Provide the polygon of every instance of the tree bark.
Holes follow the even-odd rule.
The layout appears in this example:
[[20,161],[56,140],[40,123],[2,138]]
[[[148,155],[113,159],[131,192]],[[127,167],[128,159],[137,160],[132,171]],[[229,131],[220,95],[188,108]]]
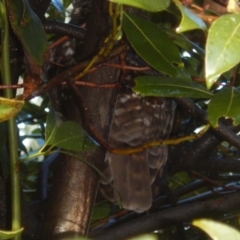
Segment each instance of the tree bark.
[[[87,234],[89,222],[98,186],[98,175],[96,171],[83,162],[76,158],[61,154],[55,163],[56,167],[53,173],[54,177],[53,184],[48,203],[47,213],[44,222],[41,239],[49,239],[53,240],[65,237],[75,237]],[[84,101],[83,109],[87,109],[91,116],[90,117],[93,121],[93,127],[96,132],[106,140],[107,138],[116,97],[116,89],[92,88],[79,88],[78,91]],[[96,53],[96,44],[100,42],[99,33],[103,38],[107,26],[101,27],[101,31],[96,35],[96,26],[107,23],[108,15],[106,15],[106,7],[108,3],[102,1],[96,0],[92,2],[93,5],[92,10],[95,15],[89,18],[86,39],[92,38],[91,43],[83,53],[84,58]],[[78,104],[78,97],[70,88],[63,92],[65,96],[61,103],[62,107],[62,113],[66,120],[71,120],[82,124],[82,115],[81,108]],[[117,83],[118,75],[119,70],[107,67],[100,67],[94,72],[86,76],[83,80],[94,83]],[[81,153],[81,158],[101,169],[105,156],[106,149],[99,147],[95,150]]]

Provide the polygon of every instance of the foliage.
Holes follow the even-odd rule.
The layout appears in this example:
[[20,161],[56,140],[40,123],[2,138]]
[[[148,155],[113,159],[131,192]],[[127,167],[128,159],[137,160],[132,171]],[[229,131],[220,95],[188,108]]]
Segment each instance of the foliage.
[[0,239],[10,239],[16,235],[18,235],[23,231],[23,227],[22,229],[15,231],[0,231]]
[[23,101],[8,99],[4,98],[0,98],[0,115],[1,113],[0,121],[5,121],[14,116],[20,111],[24,103]]
[[217,239],[222,240],[226,238],[227,235],[229,240],[233,239],[239,239],[240,236],[240,232],[232,228],[225,224],[219,223],[218,222],[206,219],[201,219],[199,220],[195,220],[193,223],[193,225],[200,228],[204,231],[208,233],[211,237],[213,239]]
[[[135,50],[146,62],[157,70],[164,73],[174,77],[184,77],[183,66],[181,62],[179,53],[177,48],[174,43],[170,42],[166,33],[158,29],[157,25],[145,20],[129,14],[124,13],[123,18],[123,28],[131,44]],[[173,66],[176,65],[177,67]],[[161,41],[158,40],[161,39]]]
[[24,49],[30,56],[35,61],[40,65],[44,64],[43,63],[43,55],[45,51],[46,53],[47,47],[47,42],[43,27],[40,21],[30,7],[28,1],[8,1],[8,5],[9,17],[12,27],[14,31],[22,43]]
[[[23,79],[24,94],[11,100],[8,94],[0,98],[0,121],[16,118],[19,130],[19,136],[14,136],[11,126],[8,131],[18,142],[18,146],[8,143],[10,147],[6,147],[8,136],[2,126],[0,130],[3,137],[0,141],[0,156],[1,170],[5,173],[9,172],[9,163],[5,153],[20,152],[19,157],[20,161],[10,169],[11,175],[21,177],[21,183],[25,192],[25,198],[30,202],[39,199],[36,195],[38,174],[42,160],[56,152],[63,152],[72,156],[96,150],[99,145],[106,147],[101,141],[96,142],[90,130],[73,121],[65,121],[62,115],[47,96],[47,92],[60,86],[64,88],[63,81],[78,80],[88,73],[89,69],[99,68],[110,59],[115,47],[123,41],[130,46],[134,55],[141,59],[139,69],[130,68],[135,77],[135,86],[131,89],[142,96],[167,97],[173,99],[178,103],[178,98],[190,98],[202,115],[196,120],[189,116],[190,106],[178,120],[177,116],[174,138],[195,134],[198,128],[211,123],[212,131],[217,131],[226,121],[233,129],[240,124],[239,56],[240,40],[239,30],[240,20],[239,12],[233,7],[233,13],[223,15],[208,13],[202,4],[202,12],[196,8],[197,0],[189,4],[185,1],[171,0],[130,0],[111,0],[117,4],[126,4],[137,9],[130,11],[128,7],[116,7],[119,5],[111,5],[109,13],[112,21],[111,30],[105,37],[102,44],[81,70],[76,70],[82,60],[75,56],[74,60],[62,57],[60,52],[64,45],[49,46],[53,43],[57,43],[58,35],[53,33],[46,35],[43,24],[26,0],[16,1],[0,2],[1,44],[1,64],[2,84],[6,87],[13,87],[15,82],[10,83],[3,81],[10,77],[9,71],[12,63],[4,53],[8,51],[8,39],[11,33],[8,32],[8,18],[14,33],[22,47],[25,57],[18,74]],[[180,170],[174,170],[174,166],[169,166],[170,172],[175,175],[168,177],[168,183],[175,195],[180,201],[194,203],[195,199],[202,200],[204,194],[214,198],[209,188],[213,188],[215,192],[223,194],[225,190],[238,191],[236,186],[229,187],[233,169],[214,173],[217,183],[209,179],[207,168],[198,175],[190,170],[183,172],[180,162]],[[223,144],[218,144],[211,149],[203,153],[193,153],[197,160],[202,162],[201,155],[205,158],[212,157],[219,160],[230,158],[236,160],[239,156],[239,150],[230,135]],[[222,235],[228,235],[234,237],[235,232],[218,223],[202,220],[193,222],[193,225],[205,230],[211,237],[221,239]],[[64,21],[71,6],[71,1],[53,1],[47,11],[48,19],[57,19]],[[111,205],[105,202],[96,204],[92,219],[92,229],[102,221],[107,225],[105,218],[111,217]],[[12,231],[0,231],[0,239],[7,239],[15,236],[19,240],[19,227],[13,224]],[[191,191],[180,193],[181,188],[196,181],[199,176],[204,183],[209,183],[195,188]],[[37,71],[42,73],[37,76],[41,81],[33,86],[25,81],[22,75],[35,76]],[[176,226],[157,234],[163,238],[166,234],[168,239],[176,233]],[[192,239],[201,233],[190,226],[187,232],[188,239]],[[185,157],[190,142],[175,148]],[[55,68],[50,65],[49,54],[59,62]],[[39,102],[35,104],[28,99],[40,94]],[[170,208],[165,195],[162,200],[165,210]],[[234,217],[229,223],[239,228],[239,223],[233,222],[239,217]],[[151,236],[144,236],[135,239],[156,239]],[[24,146],[29,139],[36,145]],[[53,87],[49,86],[55,80],[59,82]],[[20,174],[14,170],[16,166],[20,169]],[[63,80],[57,75],[63,72]],[[20,199],[14,203],[20,206]],[[147,67],[147,70],[141,70],[140,67]],[[125,72],[128,66],[122,66]],[[18,183],[12,187],[19,188]],[[207,19],[215,19],[209,23]],[[236,182],[240,176],[236,174]],[[120,41],[122,30],[124,34]],[[102,88],[107,88],[104,82]],[[64,69],[68,70],[64,76]],[[17,211],[18,218],[21,211]]]

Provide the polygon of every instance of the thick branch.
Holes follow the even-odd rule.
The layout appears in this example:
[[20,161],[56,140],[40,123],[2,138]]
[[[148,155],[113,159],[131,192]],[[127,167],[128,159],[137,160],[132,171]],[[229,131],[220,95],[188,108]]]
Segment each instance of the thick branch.
[[[30,99],[48,92],[49,91],[58,85],[59,85],[65,81],[66,81],[66,79],[72,78],[82,72],[89,62],[90,61],[86,60],[78,64],[63,72],[62,72],[48,82],[46,83],[41,84],[38,88],[31,93],[28,98]],[[108,60],[114,58],[125,51],[126,51],[127,47],[126,44],[124,44],[114,49]],[[105,58],[102,58],[98,59],[94,65],[94,66],[102,63],[106,62],[106,59]],[[101,84],[109,83],[111,82],[103,79],[102,80]]]
[[[204,123],[206,124],[209,123],[208,121],[206,112],[197,106],[192,100],[185,98],[175,98],[174,100],[181,106],[185,109],[187,109],[188,113],[194,117],[200,120]],[[234,146],[239,149],[240,149],[240,137],[234,133],[232,129],[230,129],[223,124],[224,123],[219,122],[219,124],[218,128],[214,129],[214,130],[220,137]]]
[[[60,239],[74,237],[82,235],[86,235],[93,205],[97,191],[98,183],[98,175],[93,169],[83,162],[76,158],[64,155],[59,161],[56,161],[57,166],[55,171],[53,187],[49,201],[49,206],[46,218],[44,222],[43,233],[42,239]],[[78,88],[85,105],[83,107],[88,109],[94,122],[94,128],[103,138],[107,139],[114,104],[116,96],[116,89],[84,88]],[[78,96],[69,88],[63,87],[63,91],[59,95],[61,108],[61,112],[66,120],[72,120],[82,124],[84,120],[81,116],[81,109],[79,105]],[[114,83],[118,80],[118,74],[119,70],[107,67],[100,67],[94,72],[85,76],[84,81],[99,84],[104,84],[105,82]],[[100,169],[105,157],[105,149],[101,148],[95,150],[81,153],[81,158]],[[97,9],[96,15],[99,15],[101,21],[102,17],[108,18],[105,12],[98,11],[109,2],[102,2],[98,0],[94,0],[92,4],[97,6],[93,7],[94,11]],[[65,79],[69,79],[69,71],[68,73]],[[91,28],[87,28],[89,32]],[[93,21],[91,24],[95,24]]]
[[118,240],[125,239],[128,237],[149,232],[153,232],[155,230],[166,228],[181,223],[188,223],[194,219],[204,217],[216,218],[222,216],[227,212],[238,210],[240,202],[240,193],[238,192],[226,196],[211,200],[199,203],[199,202],[182,206],[179,206],[150,215],[144,216],[137,219],[120,225],[111,229],[105,231],[100,235],[94,238],[98,240],[109,240],[113,239]]
[[54,34],[65,35],[71,37],[77,38],[81,40],[84,38],[86,30],[83,28],[76,26],[77,25],[68,24],[61,22],[53,20],[47,20],[49,21],[44,21],[44,27],[46,32],[49,33]]
[[[213,129],[208,130],[203,136],[190,143],[188,143],[178,146],[170,152],[169,163],[168,161],[170,171],[173,172],[194,170],[199,171],[205,171],[212,172],[210,171],[218,172],[239,171],[240,164],[239,161],[232,159],[223,159],[211,157],[212,152],[223,140],[215,130]],[[234,133],[239,131],[239,126],[234,126],[227,128],[226,126],[222,125],[226,130],[226,132],[231,132],[230,134]],[[202,112],[201,108],[199,112]]]

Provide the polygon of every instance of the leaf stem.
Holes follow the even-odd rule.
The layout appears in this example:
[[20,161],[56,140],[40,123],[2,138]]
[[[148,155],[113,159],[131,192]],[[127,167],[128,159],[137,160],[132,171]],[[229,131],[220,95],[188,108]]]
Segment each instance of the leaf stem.
[[[12,217],[11,222],[12,220],[12,231],[21,229],[21,217],[20,184],[20,179],[18,165],[18,143],[16,123],[15,118],[11,118],[8,122],[8,140],[9,144],[10,166],[11,192],[11,199]],[[2,54],[1,62],[2,78],[3,84],[7,85],[11,84],[10,64],[9,45],[9,24],[8,19],[6,1],[8,0],[3,0],[3,5],[5,13],[4,16],[4,34]],[[13,94],[11,89],[5,89],[4,95],[8,98],[12,98]],[[21,240],[21,235],[19,234],[11,238],[14,240]]]

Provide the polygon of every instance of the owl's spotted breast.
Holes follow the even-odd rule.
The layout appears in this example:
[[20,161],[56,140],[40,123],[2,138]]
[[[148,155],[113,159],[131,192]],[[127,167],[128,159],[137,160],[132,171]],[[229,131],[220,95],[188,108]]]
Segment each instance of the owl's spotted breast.
[[[105,185],[113,181],[113,194],[105,190],[102,191],[105,196],[115,202],[122,203],[123,207],[127,209],[142,212],[147,210],[151,207],[152,201],[152,193],[151,186],[157,174],[161,171],[167,160],[168,154],[168,150],[167,146],[158,146],[149,148],[141,152],[129,155],[118,155],[107,152],[105,160],[106,166],[104,172],[107,178],[102,178],[101,182]],[[117,98],[116,104],[109,136],[109,144],[113,147],[118,148],[141,145],[147,142],[168,138],[171,131],[174,114],[174,104],[169,100],[164,98],[142,97],[134,93],[127,94],[125,93],[120,93]]]

